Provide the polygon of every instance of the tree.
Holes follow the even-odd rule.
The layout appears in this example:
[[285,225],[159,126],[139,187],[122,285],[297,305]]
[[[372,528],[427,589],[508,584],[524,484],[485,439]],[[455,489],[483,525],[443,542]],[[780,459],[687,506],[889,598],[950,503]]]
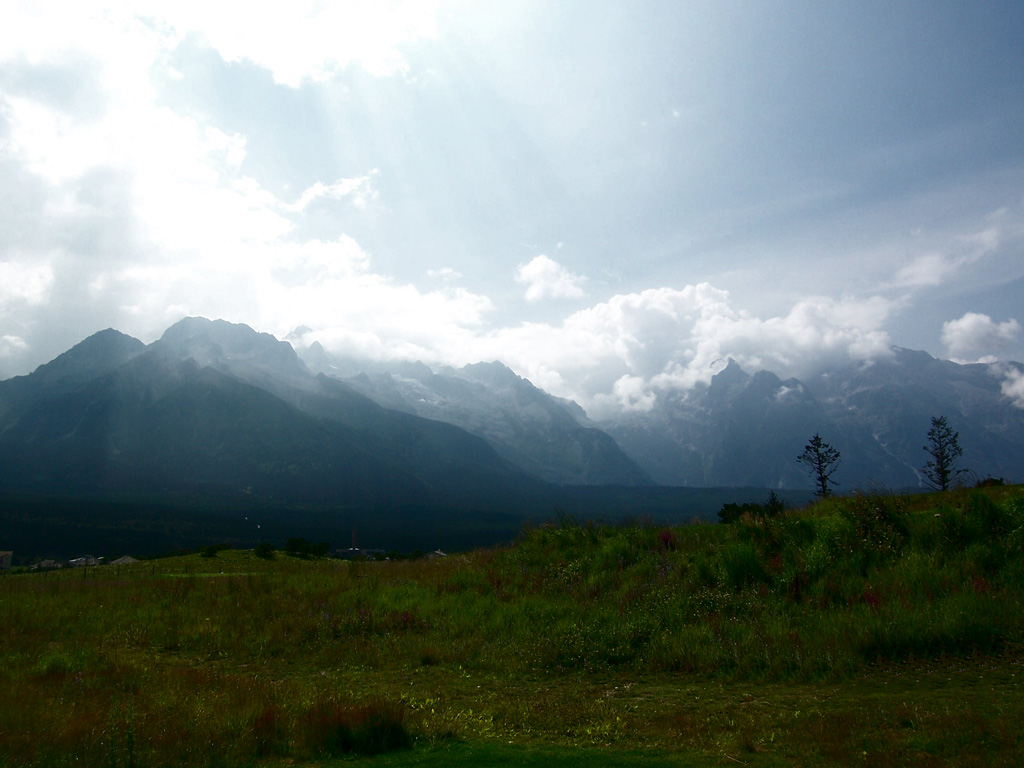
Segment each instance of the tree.
[[837,484],[830,478],[839,467],[840,452],[827,443],[823,441],[819,434],[815,433],[801,455],[796,458],[798,462],[806,465],[816,484],[816,495],[822,499],[831,496],[829,486]]
[[954,468],[963,451],[958,442],[958,432],[954,432],[949,426],[945,416],[931,418],[931,429],[927,432],[928,444],[922,447],[930,457],[923,469],[926,480],[936,490],[947,491],[953,479],[967,470]]
[[768,517],[775,517],[785,512],[787,507],[786,502],[777,495],[774,489],[770,489],[769,494],[765,501],[761,505],[764,515]]
[[253,553],[258,557],[269,560],[274,558],[274,546],[268,542],[262,542],[256,546]]

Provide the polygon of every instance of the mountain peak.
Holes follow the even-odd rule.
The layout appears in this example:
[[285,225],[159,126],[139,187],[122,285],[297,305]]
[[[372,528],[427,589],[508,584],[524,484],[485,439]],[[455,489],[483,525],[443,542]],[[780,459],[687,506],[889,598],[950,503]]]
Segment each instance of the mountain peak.
[[221,319],[211,320],[201,317],[187,317],[168,328],[160,339],[152,346],[164,354],[181,359],[191,358],[201,366],[215,365],[228,366],[244,378],[251,377],[243,371],[272,370],[291,376],[309,377],[308,371],[288,342],[279,340],[270,334],[257,332],[247,325],[232,323]]
[[728,360],[726,367],[712,377],[711,388],[725,387],[732,388],[738,386],[743,386],[747,384],[751,378],[731,356]]
[[261,336],[269,336],[269,334],[259,334],[248,325],[232,323],[221,319],[211,320],[201,317],[186,317],[169,327],[161,337],[161,342],[178,343],[199,338],[208,339],[224,347],[226,352],[231,348],[251,346],[254,340]]
[[108,372],[118,367],[140,353],[146,347],[141,341],[111,328],[107,328],[92,335],[48,363],[39,366],[33,374],[41,382],[54,383],[63,379],[73,382],[84,382]]
[[231,357],[250,354],[261,349],[291,349],[291,345],[267,333],[258,333],[248,325],[230,322],[221,319],[211,320],[201,317],[187,317],[177,322],[166,330],[159,341],[159,345],[179,349],[186,348],[197,342],[205,342],[217,345],[225,356]]
[[493,386],[498,385],[510,386],[523,381],[516,373],[499,361],[471,363],[458,370],[456,374],[463,378]]

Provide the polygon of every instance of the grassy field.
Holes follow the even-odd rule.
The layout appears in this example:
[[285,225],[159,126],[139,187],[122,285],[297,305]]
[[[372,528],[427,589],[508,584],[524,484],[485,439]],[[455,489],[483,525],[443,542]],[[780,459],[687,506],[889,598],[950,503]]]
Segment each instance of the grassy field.
[[562,524],[529,529],[514,546],[428,561],[368,563],[278,556],[269,561],[238,550],[87,569],[10,575],[0,579],[0,764],[39,766],[206,766],[367,764],[375,766],[524,765],[666,766],[745,765],[1017,765],[1024,750],[1024,610],[1024,488],[998,487],[919,497],[850,497],[771,517],[748,514],[731,524],[672,528]]

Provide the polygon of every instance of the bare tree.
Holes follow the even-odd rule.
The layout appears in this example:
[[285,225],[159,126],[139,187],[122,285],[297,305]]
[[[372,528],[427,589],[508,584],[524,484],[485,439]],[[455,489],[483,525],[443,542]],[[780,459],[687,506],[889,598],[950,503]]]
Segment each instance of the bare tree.
[[945,416],[931,418],[931,428],[927,434],[929,443],[923,447],[930,457],[923,469],[926,480],[935,490],[947,491],[954,478],[967,470],[954,468],[963,451],[958,442],[959,434],[950,428]]
[[819,434],[815,433],[801,455],[797,456],[797,461],[807,466],[816,484],[816,495],[821,498],[826,498],[831,495],[829,486],[837,484],[830,478],[839,467],[840,452],[827,443],[823,441]]

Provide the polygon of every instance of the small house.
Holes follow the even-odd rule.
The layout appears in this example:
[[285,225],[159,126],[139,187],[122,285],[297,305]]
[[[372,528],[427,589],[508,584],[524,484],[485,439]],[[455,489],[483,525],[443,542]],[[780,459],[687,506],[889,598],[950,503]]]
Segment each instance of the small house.
[[10,570],[12,563],[13,551],[0,551],[0,570]]

